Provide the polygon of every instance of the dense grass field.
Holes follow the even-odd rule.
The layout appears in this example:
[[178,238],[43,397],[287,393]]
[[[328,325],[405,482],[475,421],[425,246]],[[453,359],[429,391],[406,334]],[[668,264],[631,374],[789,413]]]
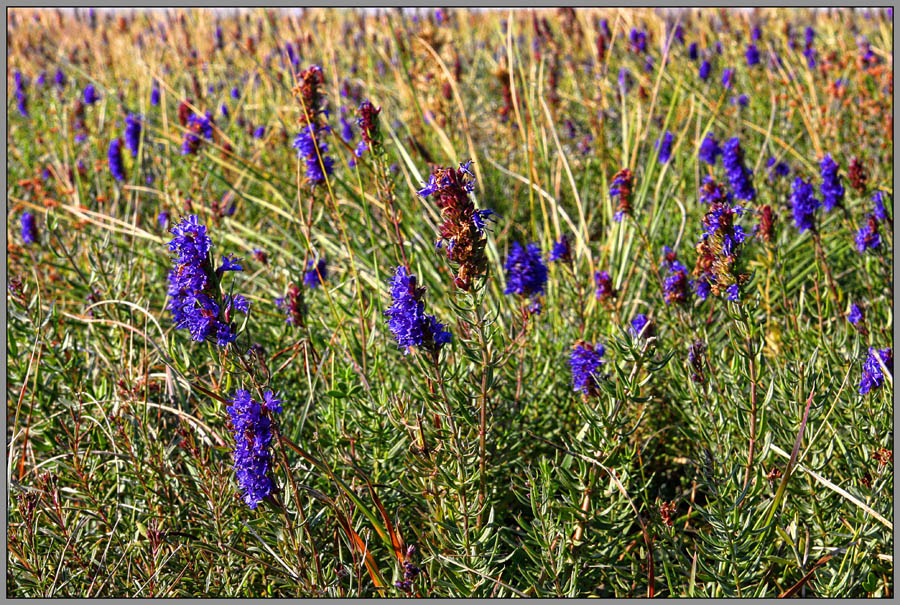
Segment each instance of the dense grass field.
[[893,597],[893,207],[893,16],[889,10],[766,10],[324,11],[15,11],[8,12],[7,597],[374,597],[630,597]]

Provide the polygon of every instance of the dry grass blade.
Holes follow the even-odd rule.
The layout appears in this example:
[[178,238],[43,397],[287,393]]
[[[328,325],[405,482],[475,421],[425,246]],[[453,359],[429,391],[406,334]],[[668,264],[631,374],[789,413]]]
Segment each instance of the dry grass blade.
[[[870,507],[848,492],[820,475],[816,472],[803,466],[802,464],[797,463],[794,468],[808,474],[814,478],[817,482],[838,494],[858,507],[877,520],[890,530],[893,531],[893,527],[892,523]],[[774,444],[768,446],[776,453],[785,458],[790,459],[790,455]]]
[[784,497],[787,483],[793,471],[799,452],[810,408],[813,398],[814,393],[812,390],[807,399],[800,426],[794,446],[777,492],[765,520],[762,526],[768,526],[771,522],[777,509]]
[[795,596],[800,590],[813,576],[819,568],[833,558],[834,555],[830,554],[819,559],[805,576],[793,586],[779,595],[779,598],[789,598]]

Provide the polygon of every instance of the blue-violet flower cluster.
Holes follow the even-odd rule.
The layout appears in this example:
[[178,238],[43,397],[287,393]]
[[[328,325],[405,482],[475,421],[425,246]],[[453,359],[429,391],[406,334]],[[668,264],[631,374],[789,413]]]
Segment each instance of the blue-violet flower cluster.
[[735,137],[726,142],[723,148],[723,162],[730,185],[737,199],[747,201],[751,201],[756,197],[756,192],[752,185],[752,174],[744,165],[743,153],[740,147],[740,142],[739,138]]
[[670,159],[672,150],[673,136],[671,132],[667,131],[661,141],[657,140],[655,147],[657,147],[659,151],[658,160],[661,163],[667,163]]
[[29,245],[38,242],[38,236],[35,219],[34,215],[27,211],[22,214],[20,221],[21,221],[21,234],[24,242]]
[[878,389],[884,384],[885,377],[879,358],[892,376],[893,370],[893,364],[892,349],[888,348],[879,350],[870,346],[868,356],[863,365],[862,377],[859,386],[859,393],[863,395],[869,393],[873,388]]
[[699,148],[698,157],[703,161],[711,166],[715,165],[718,158],[723,152],[718,142],[711,133],[706,135]]
[[814,189],[812,185],[798,176],[794,180],[789,201],[791,205],[795,225],[801,233],[809,229],[815,229],[815,212],[823,203],[814,197]]
[[574,390],[579,392],[588,397],[599,395],[599,385],[597,379],[598,372],[604,362],[602,358],[605,351],[603,346],[599,344],[595,345],[582,341],[578,341],[574,345],[570,355],[569,363],[571,367]]
[[844,196],[845,190],[843,186],[841,177],[838,173],[839,168],[836,162],[831,158],[830,154],[826,154],[821,161],[820,166],[822,181],[820,189],[824,210],[829,211],[842,201]]
[[126,118],[125,138],[126,146],[131,152],[132,157],[137,157],[139,148],[141,132],[141,122],[139,117],[132,113],[130,113]]
[[171,298],[168,307],[172,313],[176,329],[187,329],[194,341],[214,340],[219,347],[234,342],[236,335],[227,317],[231,307],[227,304],[220,306],[219,302],[218,283],[225,271],[241,271],[242,267],[234,260],[224,256],[222,267],[213,272],[210,253],[212,244],[205,225],[200,224],[195,214],[191,215],[169,229],[174,236],[169,243],[169,249],[174,255],[174,268],[170,271],[168,293]]
[[108,159],[110,171],[111,173],[117,181],[122,181],[126,180],[126,173],[121,149],[122,145],[121,139],[116,138],[111,141],[108,150]]
[[848,314],[848,321],[853,325],[857,325],[864,320],[864,313],[858,305],[854,303],[851,306],[850,310]]
[[328,145],[324,140],[325,134],[331,132],[330,127],[322,120],[321,115],[328,113],[324,107],[324,97],[321,91],[324,81],[324,76],[320,66],[312,65],[298,75],[299,85],[293,90],[301,105],[300,130],[293,143],[293,148],[297,149],[298,156],[306,161],[306,175],[309,182],[313,187],[324,182],[327,175],[333,174],[333,159],[327,155]]
[[669,273],[663,283],[664,297],[667,305],[674,303],[679,304],[683,304],[688,301],[690,293],[688,287],[689,283],[687,267],[678,261],[675,252],[666,245],[663,267],[667,269]]
[[406,267],[399,265],[391,281],[392,305],[384,312],[388,319],[388,325],[404,355],[409,353],[413,347],[419,347],[434,354],[445,344],[451,342],[452,334],[434,316],[425,313],[423,299],[425,292],[425,287],[417,287],[416,276],[408,273]]
[[309,259],[304,275],[304,284],[310,288],[314,288],[321,284],[323,280],[327,278],[327,264],[325,258],[320,258],[317,262],[312,259]]
[[690,284],[700,300],[705,300],[710,293],[716,295],[725,294],[730,301],[740,302],[740,287],[750,276],[739,271],[740,249],[747,236],[742,227],[734,224],[734,217],[743,213],[743,208],[731,205],[727,199],[722,202],[713,202],[703,218],[704,230],[696,247],[698,256],[693,273],[695,278]]
[[83,99],[85,104],[90,105],[101,99],[95,88],[92,84],[88,84],[85,88],[83,92]]
[[16,88],[17,107],[21,115],[26,118],[29,116],[28,111],[28,101],[25,89],[25,83],[21,72],[16,71],[14,77]]
[[275,486],[269,475],[272,464],[270,445],[273,438],[271,415],[282,412],[282,402],[270,391],[265,391],[263,403],[253,400],[249,392],[239,388],[230,401],[232,405],[226,408],[230,416],[231,427],[235,442],[233,457],[235,474],[245,502],[251,509],[255,509],[260,502],[274,492]]
[[626,168],[616,173],[610,186],[610,197],[618,197],[618,203],[614,218],[615,222],[621,222],[624,216],[631,214],[631,196],[634,184],[633,175],[630,169]]
[[512,242],[505,266],[507,285],[504,294],[516,294],[520,296],[534,298],[542,294],[547,281],[548,271],[543,261],[541,251],[536,243],[531,243],[524,247],[517,242]]
[[629,330],[630,334],[635,338],[644,338],[652,335],[652,331],[653,327],[648,317],[644,314],[638,314],[631,320]]
[[599,271],[595,273],[594,277],[596,288],[596,299],[603,303],[607,303],[612,299],[616,297],[616,292],[613,286],[611,277],[608,271]]
[[563,234],[559,241],[553,243],[549,260],[551,262],[559,261],[565,263],[572,263],[572,258],[571,243],[568,234]]
[[323,133],[330,132],[330,127],[326,125],[321,127],[311,124],[307,124],[296,137],[293,144],[293,148],[297,149],[297,155],[305,160],[306,166],[306,177],[313,186],[323,183],[328,175],[332,175],[334,159],[326,155],[328,151],[328,144],[323,139]]
[[192,155],[197,153],[202,142],[203,138],[211,140],[214,132],[211,114],[207,111],[205,117],[192,113],[187,117],[186,124],[187,131],[183,140],[181,151],[181,155]]

